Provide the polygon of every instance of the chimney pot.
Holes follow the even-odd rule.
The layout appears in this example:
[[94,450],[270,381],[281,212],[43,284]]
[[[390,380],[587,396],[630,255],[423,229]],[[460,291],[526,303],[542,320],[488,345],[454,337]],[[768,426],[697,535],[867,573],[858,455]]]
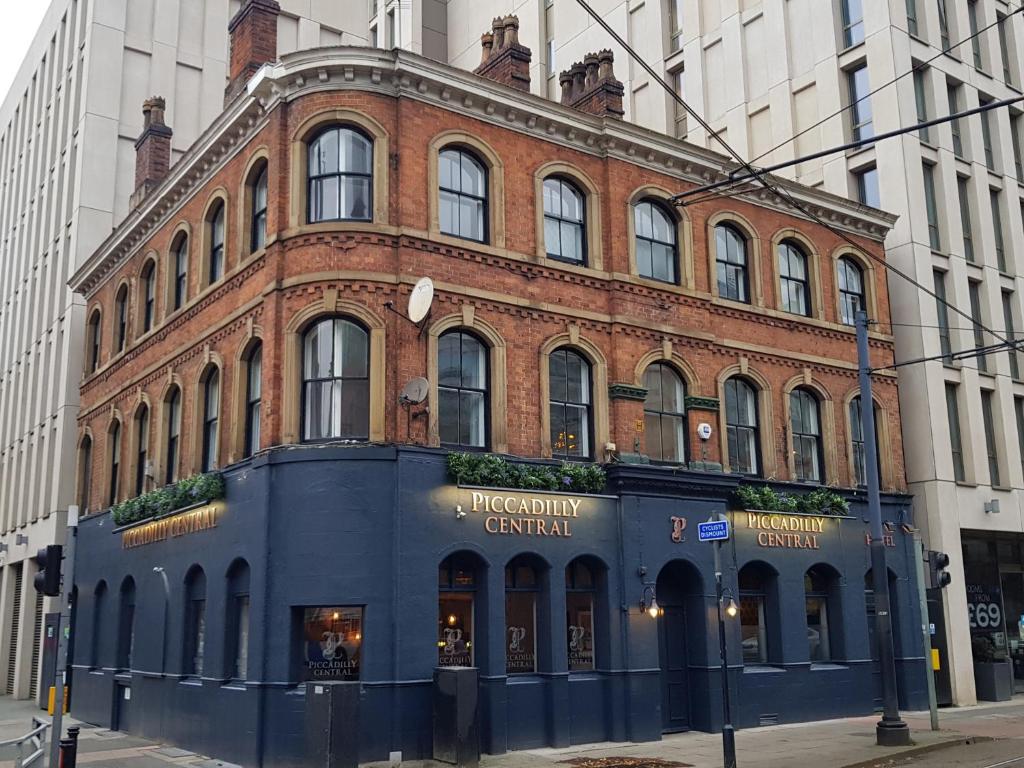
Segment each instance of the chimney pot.
[[497,17],[492,22],[492,27],[494,42],[494,51],[501,51],[505,46],[505,19],[501,17]]
[[474,73],[525,92],[530,91],[530,75],[531,51],[520,43],[518,37],[518,17],[510,16],[493,18],[491,31],[481,35],[481,63]]
[[517,16],[509,15],[504,18],[504,40],[506,46],[515,46],[519,45],[518,35],[519,23]]
[[494,42],[494,38],[492,32],[485,32],[481,37],[481,44],[482,52],[481,65],[485,64],[491,56]]
[[574,63],[569,71],[562,73],[560,80],[563,90],[562,103],[588,113],[606,117],[621,117],[624,113],[622,106],[624,87],[614,76],[613,65],[613,53],[609,50],[604,50],[596,54],[590,53],[585,56],[584,61]]

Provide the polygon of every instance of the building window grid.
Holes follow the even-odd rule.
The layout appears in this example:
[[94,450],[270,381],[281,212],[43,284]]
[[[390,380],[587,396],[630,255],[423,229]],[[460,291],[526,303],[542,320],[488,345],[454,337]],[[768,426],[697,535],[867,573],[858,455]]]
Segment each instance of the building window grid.
[[923,166],[923,176],[930,249],[937,251],[941,251],[941,241],[934,178],[934,166],[925,162]]
[[211,284],[217,281],[223,276],[224,268],[225,222],[225,209],[223,203],[218,203],[209,221],[210,235],[209,270],[208,279]]
[[110,446],[110,472],[109,483],[108,504],[112,506],[117,502],[119,495],[120,478],[121,428],[120,423],[115,423],[109,434]]
[[220,398],[220,388],[219,371],[213,369],[208,374],[203,386],[202,457],[201,472],[209,472],[217,466],[217,452]]
[[940,350],[945,365],[952,365],[952,348],[948,309],[946,301],[946,272],[939,270],[933,270],[933,277],[934,291],[936,295],[936,310]]
[[359,131],[345,126],[333,126],[319,133],[308,145],[307,159],[308,221],[312,223],[335,221],[370,221],[372,217],[373,179],[373,142]]
[[979,33],[978,8],[978,0],[968,0],[967,6],[969,25],[969,30],[971,37],[972,54],[974,67],[979,70],[984,70],[983,62],[982,45]]
[[[1014,292],[1004,290],[1002,293],[1002,300],[1005,330],[1004,334],[1007,341],[1016,342],[1016,337],[1013,306],[1014,296]],[[1009,366],[1012,379],[1020,379],[1019,353],[1015,345],[1008,348]]]
[[947,4],[947,0],[937,0],[938,19],[940,36],[940,43],[943,50],[948,51],[951,46],[951,35],[949,19],[949,14]]
[[851,119],[851,131],[853,140],[858,141],[873,138],[873,117],[869,94],[870,90],[867,64],[863,64],[847,72]]
[[122,287],[118,293],[115,304],[116,320],[116,348],[117,352],[121,352],[125,350],[127,339],[127,322],[128,308],[127,287]]
[[984,428],[987,458],[991,486],[1001,486],[1001,481],[999,467],[998,453],[994,425],[993,400],[993,390],[981,390],[983,424]]
[[[928,117],[926,83],[925,79],[926,73],[922,70],[916,69],[913,74],[913,80],[917,118],[919,123],[927,122]],[[926,142],[930,142],[930,129],[927,127],[922,127],[918,132],[920,140]]]
[[685,81],[685,66],[680,66],[670,73],[673,90],[679,99],[673,99],[673,103],[675,126],[675,136],[678,138],[686,138],[688,131],[688,114],[684,105],[686,96]]
[[840,0],[841,6],[842,30],[844,48],[849,48],[864,41],[864,25],[862,0]]
[[1022,148],[1024,129],[1024,116],[1016,115],[1011,118],[1011,139],[1014,158],[1014,162],[1015,176],[1019,182],[1024,183],[1024,152]]
[[257,345],[250,353],[247,368],[247,372],[244,457],[253,456],[260,448],[260,427],[262,388],[262,345]]
[[795,479],[799,481],[820,483],[823,479],[823,452],[819,403],[814,395],[804,389],[796,389],[790,395],[790,420]]
[[799,248],[791,243],[785,242],[778,246],[780,289],[783,310],[797,315],[810,316],[811,312],[807,257]]
[[636,264],[637,272],[641,277],[673,284],[678,284],[676,226],[672,217],[661,205],[651,201],[641,201],[634,206],[634,217]]
[[1014,401],[1015,417],[1022,472],[1024,472],[1024,398],[1015,396]]
[[181,422],[181,391],[176,386],[167,401],[167,436],[165,482],[169,485],[178,479],[179,450]]
[[147,267],[142,279],[143,287],[143,332],[146,333],[152,329],[155,316],[156,270],[156,265],[151,263]]
[[749,294],[747,264],[747,240],[735,227],[727,225],[717,225],[716,230],[717,285],[720,297],[749,304]]
[[451,331],[441,336],[438,342],[438,408],[439,436],[441,445],[476,448],[484,448],[488,445],[489,427],[489,372],[487,347],[473,335],[460,331]]
[[725,382],[726,418],[726,429],[730,467],[731,472],[755,476],[759,474],[759,459],[760,449],[758,408],[756,390],[744,380],[734,377]]
[[997,33],[1001,56],[1002,68],[1004,83],[1008,85],[1016,85],[1012,73],[1012,66],[1010,56],[1010,49],[1007,26],[1008,22],[1008,17],[1002,13],[996,12],[997,24]]
[[946,381],[945,389],[947,417],[950,437],[950,446],[955,482],[965,482],[965,468],[962,444],[958,397],[958,388],[956,384]]
[[674,53],[682,49],[683,45],[683,22],[684,20],[683,7],[684,0],[668,0],[670,40],[669,50]]
[[837,266],[840,304],[840,319],[843,324],[850,326],[855,325],[857,312],[861,310],[867,310],[866,299],[864,287],[864,274],[862,269],[849,258],[844,257],[838,260]]
[[672,463],[685,463],[687,456],[686,442],[688,433],[685,405],[686,388],[683,380],[673,368],[663,363],[654,363],[647,368],[644,375],[644,386],[647,390],[644,406],[644,451],[652,461]]
[[268,203],[268,166],[264,164],[253,186],[252,211],[252,216],[250,238],[250,249],[252,253],[264,249],[266,242],[266,234]]
[[149,415],[148,408],[143,406],[137,418],[137,444],[135,490],[136,497],[140,495],[145,491],[145,483],[148,458],[149,424]]
[[579,354],[572,350],[563,348],[556,350],[549,355],[549,395],[550,441],[553,456],[565,458],[591,458],[592,408],[592,377],[590,364]]
[[364,441],[369,438],[369,336],[363,328],[350,320],[339,317],[320,321],[306,331],[303,343],[302,416],[304,441],[317,441],[334,439]]
[[559,177],[554,177],[543,180],[544,229],[545,247],[548,258],[567,261],[576,264],[586,264],[585,209],[585,198],[575,185]]
[[[950,126],[952,138],[952,143],[954,155],[959,158],[964,158],[964,150],[961,126],[961,118],[950,120]],[[955,85],[947,85],[947,97],[949,114],[952,115],[959,113],[959,86]]]
[[450,148],[441,151],[439,155],[440,174],[439,179],[439,209],[440,229],[443,234],[483,243],[488,242],[488,175],[486,167],[473,155],[459,148]]
[[871,167],[858,171],[854,173],[857,184],[857,198],[860,203],[877,208],[881,206],[880,196],[878,184],[878,176],[876,167],[872,166]]
[[1002,222],[1001,203],[1000,194],[998,190],[994,189],[990,189],[990,200],[992,216],[995,250],[998,270],[1003,273],[1007,273],[1007,264],[1005,250],[1005,245]]
[[174,308],[176,310],[181,308],[184,304],[187,297],[188,250],[188,239],[182,237],[175,252]]
[[[849,410],[851,433],[851,449],[854,466],[854,482],[856,486],[863,487],[867,485],[866,466],[866,450],[863,431],[861,404],[861,399],[858,394],[850,402]],[[877,406],[873,410],[875,427],[876,466],[877,476],[882,479],[881,466],[882,461],[879,441],[880,427]]]
[[98,311],[94,312],[90,322],[89,335],[90,342],[88,364],[90,373],[97,371],[99,366],[100,358],[101,330],[101,317]]
[[545,60],[545,66],[547,77],[552,78],[556,73],[557,66],[556,57],[556,47],[554,17],[554,5],[553,0],[546,0],[544,6],[544,17],[545,49],[546,53]]
[[[982,112],[980,114],[985,162],[987,169],[991,171],[995,171],[995,159],[991,129],[991,112]],[[979,99],[979,106],[986,106],[991,100],[987,99]]]
[[919,36],[919,24],[916,0],[905,0],[906,11],[907,27],[909,35]]
[[957,186],[962,232],[962,240],[965,260],[973,263],[975,259],[973,240],[972,212],[970,204],[970,197],[967,177],[957,176]]
[[[980,294],[981,282],[970,280],[969,284],[969,298],[971,311],[974,347],[980,348],[985,345]],[[988,362],[986,353],[977,356],[977,367],[980,372],[988,372]]]

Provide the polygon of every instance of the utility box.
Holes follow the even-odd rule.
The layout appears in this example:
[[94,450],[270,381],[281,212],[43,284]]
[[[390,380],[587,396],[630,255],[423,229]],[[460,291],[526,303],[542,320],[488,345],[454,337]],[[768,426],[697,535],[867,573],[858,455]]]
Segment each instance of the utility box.
[[478,768],[480,755],[479,736],[479,706],[478,669],[473,667],[440,667],[435,669],[433,681],[433,756],[435,760],[466,768]]
[[307,765],[311,768],[357,768],[360,736],[359,719],[360,683],[356,682],[307,682],[305,691],[306,709]]

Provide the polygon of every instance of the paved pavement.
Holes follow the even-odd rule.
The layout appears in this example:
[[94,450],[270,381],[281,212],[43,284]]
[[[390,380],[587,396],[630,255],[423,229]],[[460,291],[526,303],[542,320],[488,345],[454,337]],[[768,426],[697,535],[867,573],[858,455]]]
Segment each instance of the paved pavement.
[[[735,735],[740,768],[881,768],[885,767],[934,768],[941,766],[976,766],[980,768],[1024,768],[1024,760],[1005,762],[1024,755],[1024,696],[1010,702],[940,711],[941,731],[931,732],[927,713],[908,713],[903,715],[912,729],[913,748],[883,749],[874,744],[874,726],[877,716],[741,730]],[[640,744],[595,744],[565,749],[538,749],[482,758],[482,768],[612,768],[629,765],[642,768],[644,764],[701,768],[721,768],[721,735],[698,733],[672,735],[659,742]],[[78,763],[89,768],[225,768],[231,763],[81,723]],[[33,716],[49,719],[29,702],[0,697],[0,742],[29,731]],[[13,768],[14,750],[0,747],[0,768]],[[403,768],[423,768],[440,766],[430,761],[403,762]],[[65,725],[78,724],[72,719],[65,718]],[[372,768],[381,768],[388,763],[374,763]]]

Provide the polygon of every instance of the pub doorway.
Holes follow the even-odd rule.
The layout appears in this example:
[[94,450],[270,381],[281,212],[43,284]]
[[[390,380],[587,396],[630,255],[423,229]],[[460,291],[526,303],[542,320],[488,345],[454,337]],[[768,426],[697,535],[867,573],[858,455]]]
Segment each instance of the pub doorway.
[[659,573],[655,586],[657,603],[662,611],[658,618],[658,634],[662,697],[662,729],[665,734],[691,730],[695,703],[691,699],[690,672],[691,660],[697,657],[699,639],[704,630],[705,610],[701,576],[697,569],[686,561],[676,560],[665,565]]

